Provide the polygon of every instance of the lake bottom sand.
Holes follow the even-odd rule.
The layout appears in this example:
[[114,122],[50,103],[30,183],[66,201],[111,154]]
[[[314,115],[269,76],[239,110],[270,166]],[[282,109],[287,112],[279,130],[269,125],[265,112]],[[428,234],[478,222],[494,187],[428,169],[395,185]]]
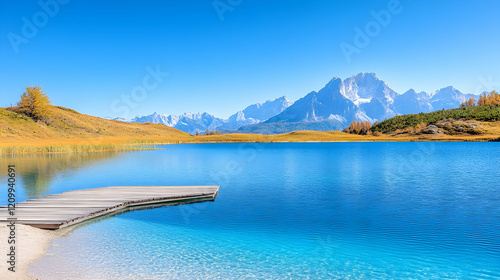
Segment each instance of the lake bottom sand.
[[[15,225],[15,244],[8,244],[7,240],[10,235],[10,230],[6,223],[1,223],[0,228],[0,279],[25,280],[38,279],[30,274],[28,268],[30,264],[40,257],[44,255],[51,240],[60,236],[57,232],[39,229],[34,227],[18,224]],[[9,264],[7,263],[9,256],[6,255],[10,252],[10,246],[15,245],[15,272],[8,271]]]

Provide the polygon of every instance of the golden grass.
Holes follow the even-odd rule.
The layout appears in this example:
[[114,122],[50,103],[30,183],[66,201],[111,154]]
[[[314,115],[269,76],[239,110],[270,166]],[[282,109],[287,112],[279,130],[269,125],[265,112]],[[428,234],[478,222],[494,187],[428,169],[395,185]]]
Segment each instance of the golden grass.
[[459,136],[445,135],[387,135],[378,136],[349,134],[337,131],[297,131],[283,134],[271,135],[247,134],[214,135],[206,136],[198,136],[188,142],[195,143],[218,142],[371,142],[376,141],[380,142],[409,141],[492,141],[497,140],[500,136],[500,122],[496,122],[495,124],[491,123],[490,126],[499,132],[495,133],[493,129],[487,129],[487,133],[483,135],[463,135]]
[[444,135],[398,135],[366,136],[349,134],[337,131],[299,131],[275,135],[245,134],[208,135],[194,136],[160,124],[151,124],[127,123],[99,118],[82,114],[67,108],[50,106],[50,119],[49,124],[34,121],[5,109],[0,108],[0,154],[39,153],[53,153],[91,151],[117,151],[155,149],[156,145],[186,143],[218,143],[241,142],[348,142],[373,141],[500,141],[500,122],[483,122],[486,133],[482,135],[462,135],[458,136]]

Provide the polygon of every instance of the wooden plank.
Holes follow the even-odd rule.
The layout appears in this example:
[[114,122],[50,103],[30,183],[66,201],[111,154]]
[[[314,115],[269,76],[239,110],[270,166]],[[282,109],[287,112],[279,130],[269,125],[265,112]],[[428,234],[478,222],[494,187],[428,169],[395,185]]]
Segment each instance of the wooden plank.
[[[16,223],[26,224],[45,229],[57,229],[83,222],[101,216],[115,213],[115,215],[127,210],[149,205],[160,205],[168,203],[189,203],[201,201],[214,200],[218,194],[219,186],[118,186],[114,187],[99,188],[70,191],[52,195],[37,199],[32,199],[16,204],[15,215]],[[13,218],[8,213],[7,207],[0,207],[0,222],[10,222],[9,218]]]

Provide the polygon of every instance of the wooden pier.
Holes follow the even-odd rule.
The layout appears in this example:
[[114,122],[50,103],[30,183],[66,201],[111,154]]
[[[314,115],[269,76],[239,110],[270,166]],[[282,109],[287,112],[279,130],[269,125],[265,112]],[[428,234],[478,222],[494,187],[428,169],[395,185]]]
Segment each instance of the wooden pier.
[[[120,212],[121,213],[128,209],[136,209],[141,206],[158,206],[189,203],[214,200],[218,193],[219,186],[121,186],[68,191],[60,194],[56,194],[37,199],[32,199],[16,204],[14,216],[10,216],[7,207],[0,207],[0,222],[9,222],[14,221],[19,224],[25,224],[44,229],[59,229],[102,216]],[[16,218],[15,221],[8,218]]]

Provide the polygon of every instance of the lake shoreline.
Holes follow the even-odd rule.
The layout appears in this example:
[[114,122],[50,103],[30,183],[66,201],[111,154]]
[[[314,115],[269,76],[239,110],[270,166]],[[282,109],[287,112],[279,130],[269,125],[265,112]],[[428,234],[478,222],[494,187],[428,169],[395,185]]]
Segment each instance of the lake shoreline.
[[[50,243],[53,239],[61,237],[57,231],[50,231],[36,228],[28,225],[16,224],[16,244],[15,248],[16,258],[15,272],[11,272],[7,270],[9,264],[6,261],[7,256],[3,255],[4,260],[0,260],[0,269],[6,273],[12,274],[8,278],[21,280],[32,279],[40,279],[29,273],[29,265],[45,255]],[[2,224],[0,227],[0,236],[7,237],[9,233],[8,225]],[[7,252],[8,246],[11,246],[5,241],[0,244],[1,252]]]
[[[156,150],[158,145],[192,144],[255,143],[322,143],[377,142],[500,142],[500,136],[491,134],[475,136],[430,135],[400,136],[374,136],[356,135],[339,132],[314,132],[312,136],[310,131],[296,133],[291,135],[259,135],[258,139],[251,139],[253,135],[228,135],[192,136],[200,139],[194,139],[186,141],[164,141],[156,139],[147,140],[141,139],[128,140],[108,138],[103,145],[81,144],[86,142],[91,143],[95,142],[93,138],[75,139],[49,139],[48,143],[43,143],[33,144],[34,140],[26,139],[20,139],[12,141],[0,141],[0,156],[4,155],[25,154],[35,154],[87,152],[118,151],[129,151]],[[316,137],[320,139],[306,139]]]

